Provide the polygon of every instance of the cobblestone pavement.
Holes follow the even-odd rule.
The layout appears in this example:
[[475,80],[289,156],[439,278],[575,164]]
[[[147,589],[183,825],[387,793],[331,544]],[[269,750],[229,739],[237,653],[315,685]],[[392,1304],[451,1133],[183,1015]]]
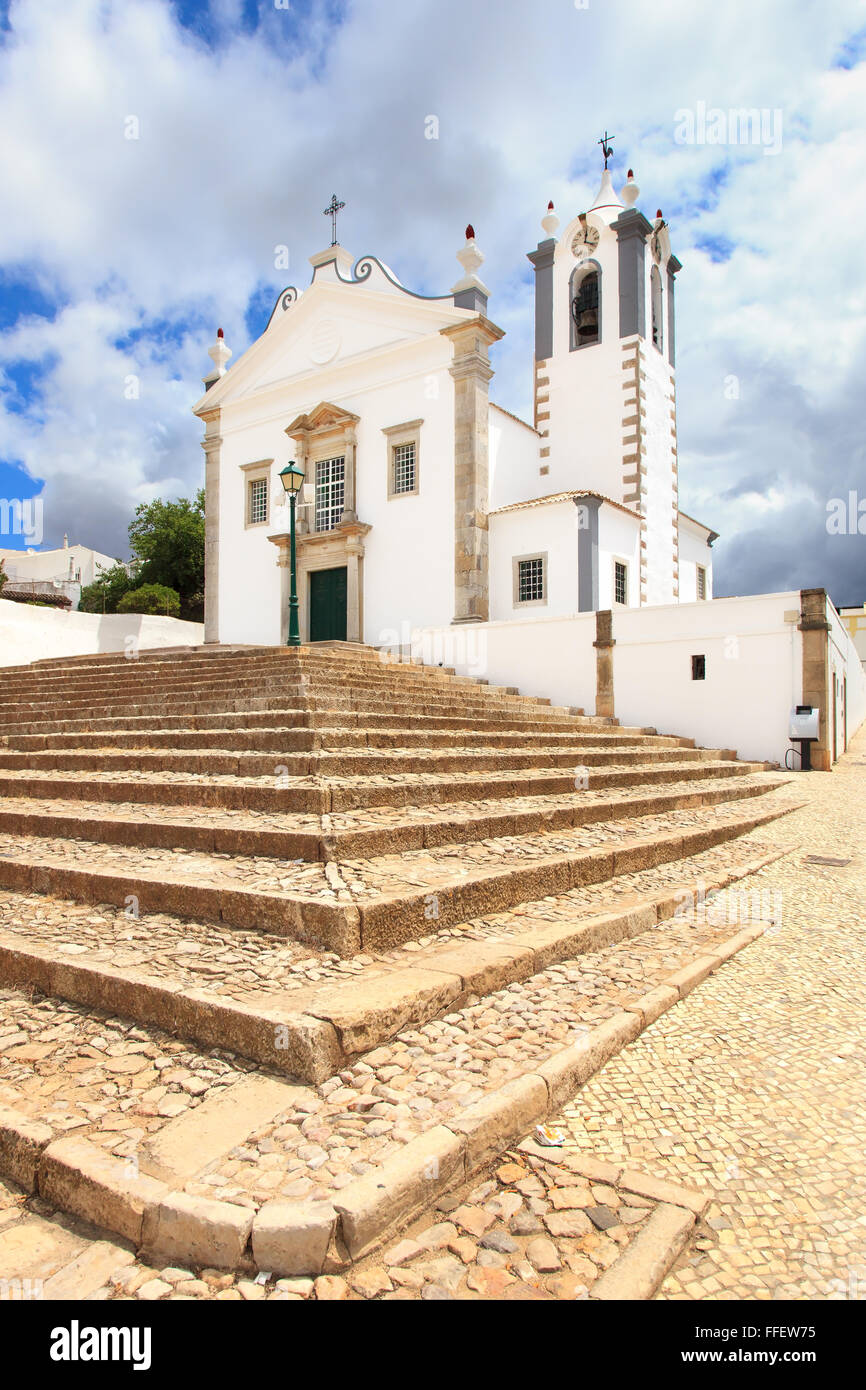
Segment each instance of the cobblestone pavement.
[[[700,1237],[667,1278],[659,1297],[675,1299],[866,1298],[866,1110],[864,1096],[866,966],[863,959],[866,906],[866,733],[861,733],[833,772],[804,775],[795,781],[798,794],[808,794],[808,807],[761,831],[762,840],[800,841],[799,851],[761,870],[748,883],[782,896],[783,920],[612,1060],[581,1092],[559,1120],[569,1129],[572,1151],[631,1161],[659,1176],[711,1192],[716,1197]],[[809,864],[808,855],[850,860],[846,865]]]

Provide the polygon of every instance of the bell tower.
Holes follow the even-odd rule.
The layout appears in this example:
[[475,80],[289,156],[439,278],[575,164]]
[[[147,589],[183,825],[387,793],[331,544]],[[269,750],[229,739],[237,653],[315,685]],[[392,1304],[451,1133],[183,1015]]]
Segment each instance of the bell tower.
[[668,229],[660,210],[651,222],[636,207],[640,191],[631,170],[618,195],[607,164],[613,153],[607,135],[602,143],[605,165],[597,194],[589,209],[575,216],[562,232],[551,202],[541,225],[547,236],[528,257],[535,269],[534,417],[541,439],[539,481],[545,493],[587,489],[620,504],[640,517],[640,603],[674,603],[678,597],[678,499],[674,349],[674,280],[681,264],[671,252]]

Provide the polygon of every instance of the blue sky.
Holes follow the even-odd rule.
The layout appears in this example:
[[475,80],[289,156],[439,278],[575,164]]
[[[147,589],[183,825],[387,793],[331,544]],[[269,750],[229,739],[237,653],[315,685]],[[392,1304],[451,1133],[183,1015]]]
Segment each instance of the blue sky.
[[[203,475],[198,422],[191,416],[217,323],[223,326],[236,358],[264,326],[281,287],[309,282],[308,256],[330,239],[322,210],[335,189],[346,202],[340,238],[352,253],[380,255],[412,289],[441,294],[453,283],[463,227],[472,220],[485,254],[491,316],[508,334],[496,351],[493,399],[522,415],[528,412],[532,324],[530,250],[549,196],[565,221],[586,205],[597,187],[600,131],[615,131],[614,178],[635,167],[646,212],[663,207],[683,269],[678,282],[678,403],[682,506],[722,533],[715,552],[719,593],[825,584],[840,604],[866,597],[864,537],[826,535],[827,502],[866,485],[860,402],[866,328],[861,217],[866,189],[866,32],[860,0],[732,0],[714,8],[683,0],[548,1],[529,12],[521,0],[63,0],[0,0],[0,184],[7,194],[0,229],[0,497],[44,496],[46,546],[71,538],[125,556],[127,524],[137,502],[195,492]],[[757,107],[779,115],[783,135],[776,153],[741,144],[677,144],[676,112],[706,107]],[[431,112],[440,120],[440,139],[424,140],[424,121]],[[289,246],[290,271],[274,269],[276,246]]]

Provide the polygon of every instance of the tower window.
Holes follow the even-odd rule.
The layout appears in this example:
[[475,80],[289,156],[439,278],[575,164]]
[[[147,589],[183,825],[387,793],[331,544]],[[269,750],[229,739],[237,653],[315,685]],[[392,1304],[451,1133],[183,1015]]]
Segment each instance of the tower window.
[[659,351],[663,351],[662,287],[661,278],[658,267],[653,266],[651,273],[652,322],[652,338],[653,344]]
[[628,566],[625,562],[614,561],[614,600],[617,605],[628,606]]
[[572,279],[571,315],[572,319],[572,348],[586,346],[600,342],[600,279],[598,271],[590,269],[578,279],[578,271]]
[[706,582],[707,576],[705,567],[697,566],[696,572],[697,574],[697,599],[701,601],[705,600],[707,596],[707,587]]
[[699,655],[693,655],[691,659],[692,669],[692,679],[695,681],[704,681],[706,678],[706,658],[704,654]]

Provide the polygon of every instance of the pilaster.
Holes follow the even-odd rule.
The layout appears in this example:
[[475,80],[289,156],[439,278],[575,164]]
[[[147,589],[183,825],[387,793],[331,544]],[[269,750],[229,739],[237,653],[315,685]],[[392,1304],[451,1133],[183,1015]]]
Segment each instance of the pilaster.
[[201,443],[205,453],[205,565],[204,590],[205,626],[204,643],[219,643],[219,538],[220,516],[220,467],[222,439],[220,435],[220,410],[216,409],[202,414],[205,425],[205,436]]
[[494,373],[489,361],[489,346],[504,336],[504,332],[480,314],[473,319],[441,330],[452,341],[453,361],[449,370],[454,382],[455,553],[455,623],[487,621],[489,615],[489,552],[488,539],[489,457],[489,382]]

